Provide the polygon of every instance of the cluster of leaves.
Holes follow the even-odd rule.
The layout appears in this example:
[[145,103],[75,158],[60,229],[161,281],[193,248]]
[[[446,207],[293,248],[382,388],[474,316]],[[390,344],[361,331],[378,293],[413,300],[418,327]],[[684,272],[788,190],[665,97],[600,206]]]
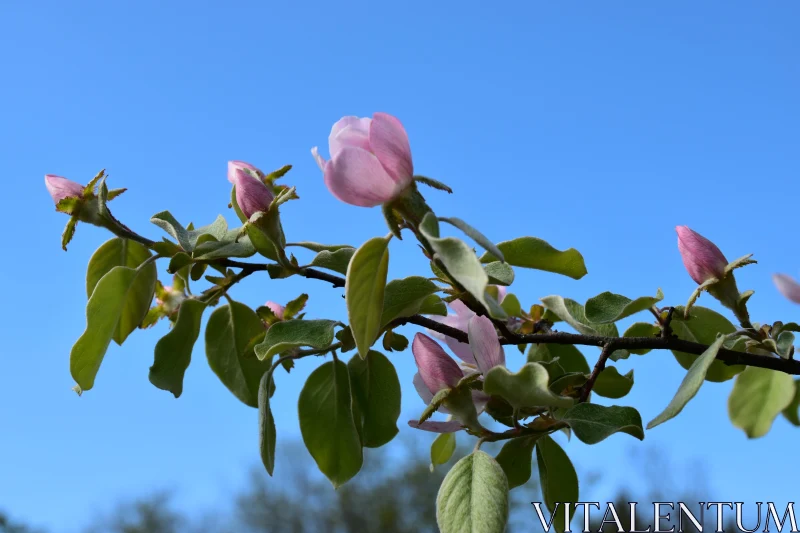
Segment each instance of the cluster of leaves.
[[[168,235],[156,243],[138,235],[112,217],[105,202],[108,193],[102,172],[96,182],[103,225],[118,235],[100,247],[88,262],[86,329],[72,348],[69,365],[79,393],[90,390],[111,341],[121,345],[133,331],[167,319],[172,329],[157,342],[149,378],[154,385],[179,397],[204,315],[212,307],[204,333],[207,362],[223,384],[245,405],[258,409],[261,458],[271,476],[275,467],[276,428],[270,404],[278,368],[290,372],[294,359],[331,355],[310,374],[298,398],[298,413],[303,442],[318,466],[336,488],[353,478],[363,466],[364,448],[379,448],[396,437],[402,388],[391,360],[374,346],[380,341],[384,352],[403,351],[410,343],[398,328],[425,315],[447,315],[446,303],[459,300],[477,313],[491,318],[502,341],[527,351],[527,360],[515,373],[502,366],[465,377],[457,387],[440,391],[419,418],[422,423],[445,405],[453,414],[473,409],[465,431],[479,439],[474,452],[460,459],[445,477],[436,500],[438,521],[441,531],[502,531],[507,521],[509,490],[526,483],[531,476],[534,454],[544,498],[558,531],[564,531],[571,516],[555,513],[558,503],[578,502],[578,477],[570,459],[552,435],[561,431],[591,446],[618,432],[644,439],[642,418],[633,407],[592,403],[592,394],[616,400],[626,396],[634,384],[633,370],[624,375],[607,362],[647,353],[652,347],[672,349],[677,361],[688,371],[673,400],[648,428],[676,417],[705,381],[736,380],[729,402],[731,420],[751,437],[764,435],[781,412],[797,426],[800,388],[789,374],[765,368],[728,365],[717,359],[722,350],[791,360],[796,323],[737,328],[723,316],[707,308],[658,308],[664,294],[632,299],[606,291],[583,304],[554,294],[524,309],[518,296],[510,293],[500,300],[497,287],[514,284],[514,267],[536,269],[579,279],[588,273],[581,254],[573,249],[562,251],[535,237],[523,237],[495,244],[461,219],[436,217],[416,187],[383,208],[391,233],[355,246],[286,241],[278,208],[297,197],[294,188],[274,184],[289,170],[287,166],[263,178],[276,196],[268,210],[246,219],[231,193],[231,205],[243,225],[230,230],[223,216],[205,227],[184,226],[168,212],[157,213],[150,220]],[[280,317],[268,307],[253,309],[230,298],[229,289],[255,272],[267,272],[272,279],[300,276],[319,279],[344,287],[348,321],[305,318],[306,294],[289,303]],[[416,237],[434,275],[388,280],[389,242],[407,229]],[[455,433],[444,433],[435,439],[430,452],[433,466],[450,461],[456,448]],[[477,390],[489,397],[485,412],[506,430],[497,433],[478,422],[470,397]],[[452,224],[486,251],[480,257],[464,239],[442,235],[440,223]],[[636,322],[620,335],[616,322],[639,313],[652,313],[655,322]],[[602,347],[599,361],[592,370],[576,342]],[[157,260],[167,261],[173,283],[168,288],[158,281]],[[496,458],[479,449],[482,441],[507,441]],[[702,354],[679,351],[673,339],[704,346]],[[551,329],[561,321],[579,333],[572,337],[559,337]],[[303,266],[289,248],[307,249],[316,255]],[[270,262],[252,263],[237,261],[258,254]],[[190,288],[203,279],[209,285],[199,293]],[[442,185],[426,178],[419,183]]]

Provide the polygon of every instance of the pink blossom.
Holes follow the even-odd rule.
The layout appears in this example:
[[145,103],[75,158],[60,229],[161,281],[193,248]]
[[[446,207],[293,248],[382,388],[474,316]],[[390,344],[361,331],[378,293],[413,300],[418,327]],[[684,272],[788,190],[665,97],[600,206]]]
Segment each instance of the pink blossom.
[[701,284],[712,278],[721,279],[724,275],[724,271],[728,261],[720,250],[715,244],[686,226],[676,226],[678,237],[678,245],[684,265],[690,276],[696,283]]
[[444,388],[454,388],[459,382],[463,376],[463,372],[455,361],[446,354],[439,344],[429,337],[421,333],[416,333],[412,345],[412,352],[422,381],[430,392],[434,395]]
[[331,159],[327,162],[319,153],[317,147],[312,148],[311,152],[323,172],[325,184],[333,195],[341,201],[357,206],[372,207],[391,201],[401,194],[413,182],[413,166],[408,136],[400,121],[393,116],[385,113],[375,113],[372,119],[349,116],[340,119],[333,127],[329,136],[329,150]]
[[800,304],[800,285],[791,277],[785,274],[773,274],[772,279],[781,294],[792,302]]
[[242,170],[250,175],[259,179],[264,178],[264,173],[252,164],[242,161],[233,160],[228,162],[227,176],[229,181],[234,184],[236,183],[236,170]]
[[45,181],[46,187],[55,204],[57,204],[62,200],[69,197],[82,197],[84,189],[84,186],[65,178],[54,175],[45,175]]
[[229,163],[229,179],[235,186],[236,191],[235,194],[237,203],[242,212],[248,219],[257,212],[267,211],[274,197],[273,193],[269,189],[262,181],[250,173],[251,172],[248,168],[234,167],[231,176],[231,168]]
[[271,310],[278,320],[283,320],[284,316],[285,307],[281,305],[271,301],[267,301],[264,305]]
[[473,316],[468,323],[468,327],[469,345],[471,349],[479,371],[484,375],[492,368],[496,366],[505,366],[505,356],[503,348],[500,344],[494,325],[488,318],[480,316]]

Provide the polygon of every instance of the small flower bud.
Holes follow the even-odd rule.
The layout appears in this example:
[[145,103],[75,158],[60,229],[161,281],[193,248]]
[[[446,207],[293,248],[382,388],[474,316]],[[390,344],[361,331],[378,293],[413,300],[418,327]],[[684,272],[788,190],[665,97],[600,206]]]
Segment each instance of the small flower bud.
[[436,394],[442,389],[455,387],[463,377],[463,373],[456,362],[446,354],[439,344],[429,337],[421,333],[417,333],[412,344],[412,352],[422,380],[432,394]]
[[45,182],[47,189],[51,196],[55,204],[57,204],[62,200],[69,197],[74,197],[79,198],[83,196],[84,186],[65,178],[54,175],[45,175]]
[[264,305],[270,309],[278,320],[283,320],[284,316],[285,307],[281,305],[271,301],[267,301]]
[[236,167],[233,172],[233,178],[229,177],[234,184],[236,189],[236,201],[243,214],[248,219],[257,212],[263,212],[267,211],[274,197],[273,193],[269,189],[260,179],[250,174],[248,170]]
[[686,226],[676,226],[678,237],[678,246],[685,267],[691,277],[699,285],[712,278],[723,279],[728,261],[720,250],[715,244]]

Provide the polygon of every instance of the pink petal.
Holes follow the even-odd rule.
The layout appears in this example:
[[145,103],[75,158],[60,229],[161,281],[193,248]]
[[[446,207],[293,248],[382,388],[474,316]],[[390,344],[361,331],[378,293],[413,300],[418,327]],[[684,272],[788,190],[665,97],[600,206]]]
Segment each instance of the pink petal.
[[253,177],[244,170],[240,169],[236,169],[234,173],[234,180],[236,200],[242,212],[248,219],[257,212],[263,211],[267,211],[274,197],[272,193],[263,182]]
[[413,428],[438,433],[452,433],[463,429],[464,427],[461,423],[455,420],[447,421],[426,421],[421,424],[416,420],[408,420],[408,425]]
[[253,165],[246,162],[233,160],[228,162],[228,168],[227,175],[229,182],[236,184],[235,183],[235,176],[237,169],[246,171],[246,174],[259,178],[264,176],[263,172]]
[[[476,411],[479,415],[484,411],[489,400],[490,396],[481,391],[473,390],[472,395],[473,404],[475,405]],[[442,412],[441,408],[439,411]]]
[[283,320],[284,315],[285,307],[281,305],[271,301],[267,301],[265,304],[266,308],[267,306],[279,320]]
[[413,384],[418,394],[425,404],[428,405],[430,404],[433,398],[434,394],[430,391],[418,371],[413,378]]
[[[420,374],[416,373],[413,378],[413,384],[418,394],[426,405],[430,404],[433,398],[434,394],[430,392],[430,391],[425,384]],[[449,414],[449,411],[442,405],[437,411],[444,414]]]
[[800,304],[800,285],[791,277],[785,274],[772,274],[773,281],[781,294],[792,302]]
[[326,163],[326,160],[319,154],[318,147],[313,147],[311,150],[312,155],[317,163],[320,169],[324,172]]
[[416,333],[412,345],[412,352],[422,380],[430,392],[436,394],[442,389],[455,387],[463,376],[463,373],[456,362],[446,354],[439,344],[429,337],[421,333]]
[[371,207],[385,203],[394,198],[399,191],[395,183],[385,171],[376,157],[368,151],[359,148],[349,147],[343,147],[326,165],[324,171],[324,181],[331,193],[340,200],[353,205],[365,207]]
[[478,368],[484,376],[491,368],[499,365],[505,367],[505,355],[502,347],[499,342],[495,328],[491,321],[487,317],[476,316],[469,320],[468,328],[469,342]]
[[495,285],[496,288],[497,286],[498,296],[498,303],[502,304],[502,303],[505,298],[507,294],[507,287],[499,285]]
[[[451,337],[432,330],[428,330],[432,336],[444,342],[453,353],[463,361],[476,366],[476,362],[474,358],[469,344],[461,342]],[[433,320],[448,326],[467,332],[466,327],[466,322],[460,317],[453,315],[443,317],[434,315],[429,317]]]
[[466,326],[469,320],[476,315],[472,310],[467,307],[465,303],[460,300],[455,300],[447,304],[456,314],[462,321],[464,326],[464,330],[466,331]]
[[413,163],[407,133],[398,119],[385,113],[375,113],[369,131],[369,143],[372,151],[395,182],[404,188],[411,183],[413,176]]
[[677,226],[676,231],[678,235],[678,245],[684,265],[690,276],[696,283],[701,284],[711,278],[721,278],[724,274],[724,270],[728,263],[727,259],[716,245],[701,235],[686,226]]
[[334,158],[344,146],[351,146],[360,148],[370,151],[369,142],[369,137],[370,125],[373,119],[367,118],[361,118],[353,116],[347,116],[339,120],[332,128],[329,138],[329,149],[330,157]]
[[54,202],[56,204],[65,198],[72,197],[81,197],[83,194],[84,186],[65,178],[54,175],[45,175],[45,181],[46,187]]

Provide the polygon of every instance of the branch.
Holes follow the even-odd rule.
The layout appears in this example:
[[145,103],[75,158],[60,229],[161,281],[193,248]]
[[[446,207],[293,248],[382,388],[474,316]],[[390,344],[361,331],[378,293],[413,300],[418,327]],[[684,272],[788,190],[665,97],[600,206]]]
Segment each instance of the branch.
[[[558,332],[537,333],[522,335],[512,332],[504,325],[494,321],[502,333],[501,344],[508,345],[535,344],[565,344],[604,347],[612,344],[614,349],[644,349],[675,350],[700,356],[709,346],[703,344],[684,340],[668,335],[671,312],[663,325],[666,335],[661,337],[608,337]],[[769,369],[800,376],[800,360],[783,359],[778,357],[740,352],[722,348],[715,358],[729,365],[743,365]],[[411,323],[451,337],[461,342],[469,343],[467,333],[420,315],[416,315],[395,320],[396,325]],[[345,278],[309,268],[298,270],[298,274],[310,279],[317,279],[331,283],[334,288],[345,287]],[[212,261],[221,266],[243,269],[243,278],[253,272],[267,270],[269,265],[243,262],[229,259]],[[149,246],[153,242],[135,234],[131,238]]]
[[591,391],[599,375],[604,369],[608,359],[615,349],[615,345],[613,341],[603,346],[601,353],[593,370],[587,381],[581,389],[581,392],[579,402],[586,402]]

